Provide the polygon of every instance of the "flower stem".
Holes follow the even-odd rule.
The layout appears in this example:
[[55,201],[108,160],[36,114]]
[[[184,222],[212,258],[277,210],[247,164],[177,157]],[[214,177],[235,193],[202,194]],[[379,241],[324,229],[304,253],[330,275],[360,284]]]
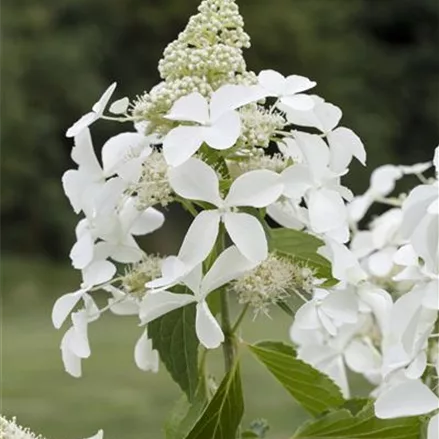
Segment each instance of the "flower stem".
[[230,314],[228,298],[226,289],[220,292],[221,308],[222,328],[225,338],[223,344],[223,350],[225,369],[226,373],[230,372],[233,367],[235,360],[235,355],[236,353],[234,335],[231,326]]
[[232,334],[235,334],[243,320],[249,308],[249,304],[247,303],[243,308],[240,314],[234,324],[231,330]]

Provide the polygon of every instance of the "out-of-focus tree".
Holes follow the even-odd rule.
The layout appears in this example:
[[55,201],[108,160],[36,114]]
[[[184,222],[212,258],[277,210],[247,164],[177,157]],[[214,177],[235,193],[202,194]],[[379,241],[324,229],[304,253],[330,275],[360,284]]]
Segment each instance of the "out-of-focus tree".
[[[120,83],[118,96],[139,94],[158,81],[157,63],[166,44],[174,39],[198,4],[198,0],[122,0],[4,0],[2,7],[2,165],[2,191],[1,202],[4,250],[46,253],[52,256],[64,255],[72,241],[71,230],[75,220],[60,187],[61,174],[70,166],[70,142],[64,138],[65,128],[85,112],[111,81],[116,80]],[[345,110],[345,124],[354,129],[364,141],[368,150],[371,167],[387,162],[427,160],[438,138],[439,66],[437,52],[439,8],[435,0],[272,0],[239,0],[239,4],[254,44],[247,54],[249,68],[257,71],[269,65],[286,74],[295,73],[306,75],[318,81],[320,93]],[[99,123],[92,130],[98,146],[113,132],[111,124]],[[365,187],[369,171],[357,167],[350,184],[359,191]]]

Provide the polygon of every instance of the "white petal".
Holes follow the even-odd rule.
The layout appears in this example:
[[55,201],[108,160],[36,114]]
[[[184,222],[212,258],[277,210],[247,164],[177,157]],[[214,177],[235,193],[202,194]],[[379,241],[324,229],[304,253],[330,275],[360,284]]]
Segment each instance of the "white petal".
[[318,315],[315,301],[309,301],[300,307],[296,313],[294,319],[294,325],[301,329],[311,330],[320,329],[321,325],[320,320]]
[[358,261],[354,255],[346,246],[334,241],[326,240],[327,246],[319,249],[318,252],[332,261],[332,275],[339,280],[344,280],[350,283],[355,284],[366,279],[367,276],[363,269],[359,265]]
[[439,198],[435,200],[428,206],[427,212],[432,215],[439,215]]
[[134,352],[134,356],[135,362],[138,368],[144,371],[151,371],[157,374],[159,367],[159,360],[158,351],[153,349],[152,340],[148,338],[147,331],[146,329],[140,337],[137,342],[135,346]]
[[354,155],[364,166],[366,161],[366,153],[363,144],[360,139],[352,130],[342,127],[340,127],[327,134],[327,138],[331,149],[331,168],[335,173],[343,172],[349,165],[352,159]]
[[407,368],[405,372],[406,377],[410,379],[420,379],[422,376],[427,366],[427,356],[425,351],[421,351]]
[[197,299],[199,298],[202,276],[203,276],[202,263],[196,265],[192,270],[181,279],[181,283],[185,285],[193,292]]
[[424,261],[426,269],[432,272],[437,272],[439,265],[439,216],[426,214],[422,219],[414,231],[410,239],[411,244],[416,252]]
[[80,169],[88,174],[95,179],[99,179],[103,177],[102,169],[98,161],[94,151],[91,136],[89,129],[85,129],[77,134],[74,139],[75,145],[72,150],[71,155],[72,159],[79,165]]
[[436,146],[434,153],[433,164],[436,170],[436,173],[439,173],[439,145],[437,148]]
[[242,255],[240,251],[235,246],[231,246],[221,253],[216,260],[203,279],[201,286],[201,291],[204,298],[209,292],[213,291],[232,280],[237,278],[246,272],[254,268],[256,264],[250,261]]
[[122,263],[134,263],[139,261],[142,257],[143,253],[139,246],[131,235],[127,235],[122,242],[113,243],[105,242],[101,242],[98,244],[101,251],[105,252],[107,257],[111,257],[114,261]]
[[230,148],[235,145],[236,142],[241,133],[241,122],[239,114],[235,111],[231,111],[222,115],[219,119],[217,119],[213,125],[209,127],[205,127],[203,133],[203,140],[212,148],[219,150],[224,150]]
[[110,112],[114,114],[122,114],[126,113],[129,105],[129,99],[128,97],[124,97],[112,103],[109,109]]
[[371,254],[375,249],[372,240],[372,232],[368,231],[360,231],[356,232],[352,239],[350,246],[351,249],[357,258],[363,258]]
[[290,95],[303,92],[312,88],[316,86],[316,82],[310,80],[306,77],[298,75],[291,75],[286,78],[286,93],[284,94]]
[[304,165],[292,165],[284,170],[281,175],[282,182],[284,183],[284,195],[295,200],[299,200],[305,195],[306,191],[312,187],[313,183],[309,167]]
[[277,97],[285,94],[287,85],[286,78],[282,75],[276,71],[272,70],[264,70],[259,73],[258,78],[259,84],[270,93],[270,96],[275,96]]
[[396,181],[403,176],[402,171],[398,167],[391,165],[384,165],[374,170],[371,176],[371,190],[375,193],[382,196],[387,196],[394,190]]
[[439,408],[439,398],[424,384],[418,380],[408,380],[397,385],[384,392],[380,395],[375,403],[375,413],[378,418],[385,419],[409,416],[415,416],[425,414]]
[[384,277],[388,276],[391,272],[393,268],[393,257],[395,252],[395,248],[386,248],[373,254],[368,258],[367,263],[368,268],[371,274],[378,277]]
[[351,221],[356,222],[360,221],[364,216],[373,203],[375,198],[371,192],[366,192],[364,195],[358,196],[354,198],[348,207],[349,217]]
[[72,318],[73,326],[72,336],[69,341],[69,349],[76,355],[81,358],[88,358],[91,353],[88,338],[88,323],[87,314],[85,310],[81,310],[72,314]]
[[163,225],[165,218],[161,212],[154,208],[148,208],[135,220],[130,229],[130,233],[134,235],[143,235],[151,233],[159,229]]
[[226,84],[215,91],[212,95],[210,103],[210,119],[213,124],[216,121],[225,114],[249,103],[254,102],[262,98],[265,94],[260,92],[259,88],[254,86],[247,86]]
[[78,378],[82,376],[81,358],[76,355],[69,349],[68,344],[69,340],[68,332],[67,332],[62,340],[61,345],[62,360],[66,371],[68,373],[73,377]]
[[105,175],[109,177],[117,173],[119,168],[128,160],[131,155],[134,155],[145,149],[149,149],[149,142],[147,137],[135,132],[125,132],[112,137],[105,143],[102,149],[102,155],[103,167]]
[[428,425],[427,439],[437,439],[439,436],[439,414],[437,414],[431,418]]
[[209,210],[200,212],[193,221],[186,234],[178,255],[181,261],[188,266],[194,266],[204,261],[211,251],[216,241],[218,234],[220,218],[220,213],[216,210]]
[[68,316],[87,290],[85,289],[81,289],[75,292],[66,294],[57,299],[53,307],[52,312],[52,322],[55,328],[59,329],[62,325]]
[[110,311],[117,315],[137,315],[139,311],[139,305],[137,300],[130,295],[125,293],[121,290],[111,285],[109,285],[103,288],[106,291],[111,293],[114,297],[108,299],[108,304],[110,308]]
[[[121,178],[129,183],[134,184],[138,182],[142,174],[142,170],[143,170],[142,166],[145,161],[145,156],[142,156],[130,159],[126,161],[119,166],[117,170],[117,175],[121,177]],[[153,150],[149,149],[150,153]]]
[[140,306],[139,316],[143,324],[148,323],[172,311],[187,305],[196,301],[196,298],[192,295],[171,293],[166,291],[150,292],[144,298]]
[[265,207],[273,203],[279,198],[283,191],[283,186],[280,175],[274,172],[267,170],[254,170],[246,173],[238,177],[233,183],[225,200],[226,206],[250,206],[260,208]]
[[103,439],[103,434],[104,434],[102,429],[98,431],[97,434],[92,437],[86,439]]
[[146,283],[145,285],[146,287],[154,290],[168,288],[175,285],[180,282],[180,280],[194,267],[185,265],[179,258],[174,256],[170,256],[163,260],[161,268],[162,272],[162,277]]
[[267,207],[267,214],[282,227],[300,230],[303,229],[304,225],[303,218],[298,215],[293,205],[290,203],[284,201],[280,202],[277,202]]
[[168,133],[163,142],[163,154],[167,163],[172,166],[179,166],[191,157],[201,146],[204,140],[204,128],[195,126],[179,126]]
[[340,108],[328,102],[322,102],[315,106],[314,110],[313,110],[316,116],[319,121],[319,125],[317,128],[321,129],[325,133],[332,131],[338,124],[342,116],[342,112]]
[[230,237],[233,242],[244,256],[253,262],[260,262],[266,259],[268,254],[268,248],[267,241],[264,230],[260,222],[254,217],[245,213],[226,213],[224,216],[224,221],[225,227]]
[[349,290],[344,291],[333,291],[322,301],[321,308],[326,314],[337,322],[344,323],[356,323],[358,316],[358,300],[356,294]]
[[86,190],[88,186],[88,181],[84,178],[84,174],[78,170],[68,170],[63,174],[62,179],[63,190],[68,198],[73,209],[75,213],[79,213],[83,208],[83,195]]
[[69,255],[72,261],[73,267],[77,269],[83,269],[93,260],[94,240],[89,232],[82,235],[74,245],[71,250]]
[[194,92],[177,100],[173,105],[169,113],[165,117],[170,120],[181,121],[197,122],[201,124],[206,124],[209,120],[209,113],[208,104],[205,98],[199,92]]
[[93,105],[92,109],[96,114],[97,112],[97,117],[103,116],[102,115],[104,111],[118,83],[114,82],[106,89],[106,90],[98,101]]
[[217,206],[220,204],[221,200],[219,189],[219,180],[217,174],[211,167],[201,160],[195,158],[191,158],[181,165],[168,170],[169,182],[173,190],[179,195],[186,199],[206,201]]
[[439,310],[439,280],[432,280],[426,285],[425,290],[424,297],[422,301],[422,305],[427,308],[435,310]]
[[296,94],[298,95],[288,96],[282,97],[280,101],[281,103],[290,108],[297,111],[308,111],[313,109],[314,105],[314,101],[310,96],[303,94]]
[[220,326],[211,312],[206,302],[203,301],[197,304],[196,321],[196,332],[199,339],[202,345],[208,349],[213,349],[219,347],[224,340],[224,335]]
[[89,126],[98,119],[98,117],[95,112],[90,112],[84,115],[78,120],[68,129],[66,133],[66,137],[74,137],[78,135]]
[[338,228],[347,222],[347,213],[346,208],[340,195],[336,192],[322,188],[319,190],[314,190],[310,192],[307,202],[312,230],[317,233],[324,233]]
[[353,339],[346,348],[344,352],[344,358],[349,369],[357,373],[369,373],[379,368],[380,366],[380,357],[378,352],[373,347],[361,339]]
[[330,158],[330,152],[328,147],[324,140],[318,136],[308,133],[296,132],[295,135],[296,140],[310,168],[310,171],[313,177],[316,181],[320,181],[323,177],[327,175]]
[[84,284],[88,287],[93,287],[93,286],[102,284],[112,279],[116,272],[116,268],[115,265],[108,261],[104,261],[100,260],[94,262],[85,268],[82,272]]

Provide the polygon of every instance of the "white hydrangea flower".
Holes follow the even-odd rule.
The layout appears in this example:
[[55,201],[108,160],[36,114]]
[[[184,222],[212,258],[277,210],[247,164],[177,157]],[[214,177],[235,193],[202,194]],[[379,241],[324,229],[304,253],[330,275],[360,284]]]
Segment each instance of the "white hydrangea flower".
[[281,107],[286,113],[287,120],[291,123],[300,126],[318,128],[326,137],[331,150],[331,169],[335,172],[343,172],[349,165],[353,157],[356,157],[364,166],[366,161],[366,153],[363,144],[358,136],[350,129],[343,127],[337,127],[341,119],[342,115],[341,109],[330,103],[326,102],[321,98],[317,96],[312,96],[314,105],[309,111],[298,111],[285,105]]
[[[254,216],[243,212],[237,212],[235,208],[246,206],[260,208],[270,205],[278,199],[282,192],[283,188],[279,175],[268,170],[252,171],[242,175],[233,182],[225,198],[220,197],[219,180],[214,170],[201,160],[192,158],[182,165],[170,170],[169,175],[171,185],[177,194],[187,199],[203,201],[214,205],[216,209],[206,210],[198,214],[192,224],[188,233],[195,237],[192,249],[187,249],[193,254],[192,258],[198,263],[204,260],[214,246],[218,233],[220,221],[224,222],[225,227],[231,239],[245,257],[258,263],[267,257],[268,251],[265,233],[261,224]],[[200,240],[201,235],[204,239]]]
[[273,70],[264,70],[259,73],[258,78],[259,84],[266,96],[275,97],[279,99],[279,102],[294,110],[301,111],[310,111],[314,106],[314,102],[311,97],[302,93],[302,92],[314,88],[317,82],[311,81],[305,77],[297,75],[292,75],[285,77],[281,74]]
[[252,268],[256,265],[243,256],[236,247],[232,246],[220,254],[209,271],[203,277],[201,265],[197,265],[191,272],[181,279],[181,283],[185,285],[194,294],[178,294],[166,291],[151,292],[146,295],[141,304],[140,317],[142,323],[148,323],[169,312],[192,303],[196,303],[196,322],[195,326],[197,335],[201,343],[208,349],[213,349],[219,346],[224,340],[224,335],[221,328],[209,308],[206,299],[209,294]]
[[113,82],[107,89],[97,102],[92,106],[92,111],[84,115],[69,128],[66,133],[66,137],[74,137],[80,134],[84,130],[97,120],[102,117],[103,114],[113,93],[114,93],[117,83]]
[[334,172],[330,167],[331,151],[323,140],[319,136],[306,133],[294,132],[295,140],[304,158],[304,163],[291,166],[282,172],[282,179],[285,185],[284,196],[299,201],[303,196],[307,204],[309,219],[309,227],[313,232],[327,236],[345,243],[349,238],[349,232],[347,211],[343,199],[351,196],[350,192],[340,185],[340,174]]
[[168,133],[163,142],[163,153],[167,163],[173,166],[177,166],[183,163],[193,155],[201,146],[204,142],[213,149],[222,150],[230,148],[235,144],[241,132],[241,124],[239,114],[236,109],[257,99],[257,93],[254,88],[234,85],[225,85],[213,93],[209,103],[198,91],[176,101],[169,112],[165,117],[170,120],[195,123],[199,125],[178,126]]

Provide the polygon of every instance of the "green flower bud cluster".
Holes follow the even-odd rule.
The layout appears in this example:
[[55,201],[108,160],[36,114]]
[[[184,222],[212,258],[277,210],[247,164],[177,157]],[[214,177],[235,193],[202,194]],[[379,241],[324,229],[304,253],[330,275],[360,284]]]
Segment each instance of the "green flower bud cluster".
[[153,132],[164,135],[175,125],[162,117],[168,113],[174,102],[181,97],[196,91],[207,97],[214,91],[225,84],[236,84],[251,85],[257,82],[255,74],[247,71],[242,49],[250,46],[250,39],[243,29],[244,21],[234,0],[204,0],[198,8],[199,13],[191,18],[185,30],[179,34],[178,38],[167,46],[164,52],[164,56],[159,63],[159,71],[163,81],[135,102],[132,111],[133,118],[138,121],[145,120],[149,121],[148,132]]

